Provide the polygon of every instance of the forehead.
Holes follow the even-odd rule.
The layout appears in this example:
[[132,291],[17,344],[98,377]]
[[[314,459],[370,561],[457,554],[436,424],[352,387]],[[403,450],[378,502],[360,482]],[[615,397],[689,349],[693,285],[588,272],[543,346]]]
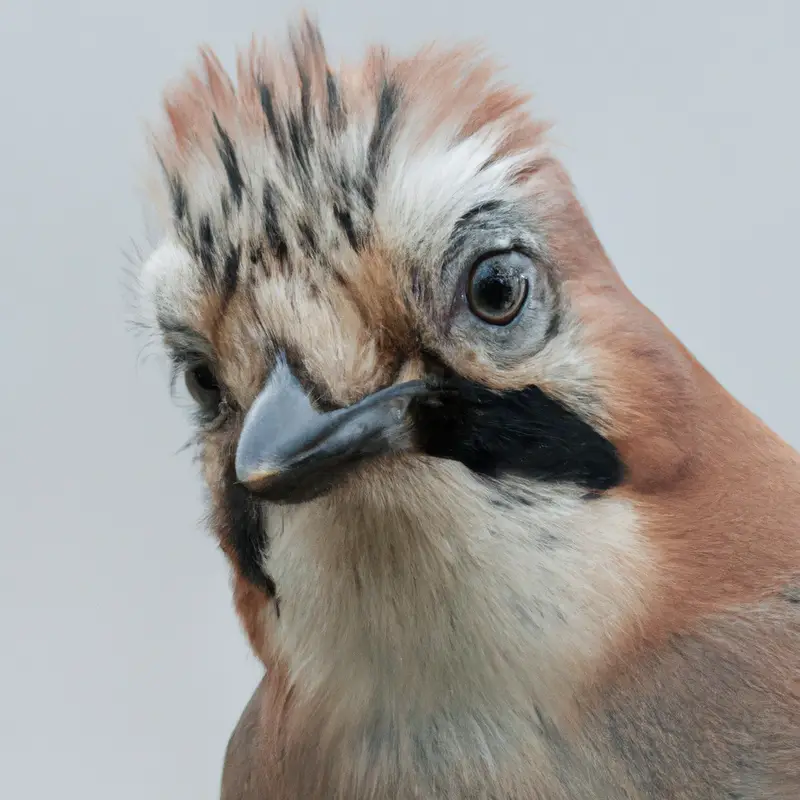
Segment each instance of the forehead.
[[180,319],[208,334],[226,317],[229,327],[255,314],[272,335],[288,318],[310,314],[324,329],[335,316],[340,325],[354,315],[374,331],[401,331],[408,321],[400,319],[404,298],[434,280],[461,224],[489,207],[524,208],[531,203],[530,177],[545,154],[542,125],[531,121],[523,109],[525,98],[495,80],[492,66],[473,51],[440,52],[430,49],[404,60],[394,60],[381,51],[370,51],[361,66],[332,70],[316,28],[305,22],[284,51],[255,46],[240,56],[235,86],[212,54],[204,51],[201,71],[191,73],[165,98],[168,126],[154,138],[163,179],[160,183],[167,237],[146,268],[144,288],[154,313]]

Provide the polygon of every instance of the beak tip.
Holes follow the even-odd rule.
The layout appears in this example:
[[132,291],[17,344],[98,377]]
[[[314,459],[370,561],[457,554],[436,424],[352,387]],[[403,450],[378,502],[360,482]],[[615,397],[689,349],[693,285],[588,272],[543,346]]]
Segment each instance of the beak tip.
[[237,480],[243,485],[250,488],[260,485],[277,475],[281,472],[280,468],[272,466],[243,464],[237,459],[236,467],[235,471]]

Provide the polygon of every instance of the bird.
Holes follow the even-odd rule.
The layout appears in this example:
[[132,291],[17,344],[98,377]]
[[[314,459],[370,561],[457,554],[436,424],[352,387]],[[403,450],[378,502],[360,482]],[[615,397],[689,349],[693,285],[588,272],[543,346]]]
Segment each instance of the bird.
[[252,38],[229,73],[210,47],[163,96],[163,119],[150,129],[152,202],[163,230],[139,273],[141,313],[191,397],[198,458],[207,493],[209,526],[230,566],[233,600],[244,635],[264,672],[220,756],[222,800],[429,800],[579,800],[601,798],[796,800],[800,795],[800,471],[799,453],[731,394],[624,282],[601,242],[550,139],[550,123],[534,115],[528,94],[508,81],[482,46],[430,44],[407,56],[374,45],[356,62],[331,67],[318,23],[307,15],[289,25],[283,43]]

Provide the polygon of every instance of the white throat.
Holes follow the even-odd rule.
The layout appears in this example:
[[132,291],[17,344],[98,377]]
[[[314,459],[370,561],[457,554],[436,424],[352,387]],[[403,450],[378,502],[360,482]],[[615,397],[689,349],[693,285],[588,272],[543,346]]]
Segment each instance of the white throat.
[[627,501],[610,497],[587,500],[578,487],[534,484],[518,480],[485,482],[454,462],[416,460],[412,463],[395,460],[359,476],[355,485],[334,495],[300,506],[270,508],[267,515],[271,544],[265,567],[277,582],[281,615],[271,636],[297,690],[317,703],[328,701],[355,714],[425,717],[439,708],[496,711],[547,706],[575,690],[600,666],[620,631],[628,630],[639,609],[649,556],[636,532],[635,511]]

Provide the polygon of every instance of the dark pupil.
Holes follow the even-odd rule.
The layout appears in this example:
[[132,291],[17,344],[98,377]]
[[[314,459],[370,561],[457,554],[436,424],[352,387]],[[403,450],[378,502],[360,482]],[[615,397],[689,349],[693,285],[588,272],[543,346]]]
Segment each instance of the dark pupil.
[[217,390],[217,384],[213,374],[209,368],[205,366],[201,366],[194,369],[194,378],[199,388],[207,392],[212,392]]
[[517,300],[519,294],[520,284],[519,276],[498,268],[495,264],[487,264],[480,267],[475,275],[472,295],[478,310],[494,315],[501,315],[511,309]]

